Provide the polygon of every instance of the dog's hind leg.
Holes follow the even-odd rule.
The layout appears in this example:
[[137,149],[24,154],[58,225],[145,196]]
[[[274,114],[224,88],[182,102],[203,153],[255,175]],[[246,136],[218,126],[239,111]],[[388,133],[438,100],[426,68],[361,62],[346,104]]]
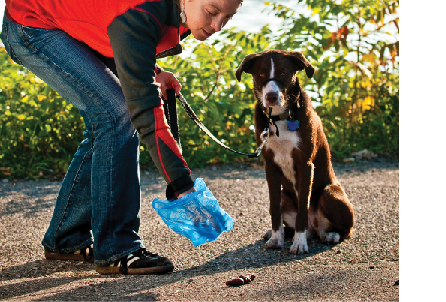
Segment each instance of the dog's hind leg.
[[333,243],[336,243],[351,236],[355,220],[353,208],[341,186],[337,184],[325,187],[319,200],[318,209],[323,216],[329,221],[329,224],[325,230],[320,229],[319,235],[321,240]]
[[281,211],[281,173],[279,169],[275,163],[269,160],[265,160],[265,168],[267,183],[268,183],[270,204],[270,211],[272,226],[272,231],[271,236],[266,243],[266,248],[282,248],[284,243],[284,232],[282,216]]

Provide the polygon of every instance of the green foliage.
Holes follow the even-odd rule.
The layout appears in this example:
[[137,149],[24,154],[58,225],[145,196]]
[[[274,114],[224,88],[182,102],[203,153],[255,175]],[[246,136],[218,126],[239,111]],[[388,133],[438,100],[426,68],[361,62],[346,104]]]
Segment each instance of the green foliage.
[[0,129],[1,141],[0,168],[3,175],[16,178],[23,178],[28,177],[32,178],[54,176],[65,173],[78,144],[82,139],[83,122],[79,114],[78,110],[61,97],[57,93],[26,69],[12,62],[4,49],[0,49],[0,118],[1,122]]
[[[312,79],[307,79],[304,73],[299,74],[300,82],[314,99],[317,112],[321,116],[333,155],[337,158],[349,156],[352,152],[364,149],[389,154],[398,154],[399,128],[399,82],[398,1],[384,0],[339,0],[335,1],[319,0],[294,0],[289,7],[266,2],[267,10],[283,19],[283,25],[277,32],[273,32],[266,26],[258,33],[248,33],[231,29],[221,32],[219,41],[198,43],[191,38],[186,39],[184,47],[187,51],[194,48],[193,55],[167,58],[158,62],[163,68],[174,73],[183,85],[182,93],[197,115],[211,132],[232,148],[245,152],[253,152],[256,148],[253,135],[253,115],[254,101],[251,77],[245,74],[239,84],[235,77],[235,70],[247,54],[268,49],[300,50],[315,67],[317,71]],[[78,145],[82,139],[83,123],[79,111],[28,71],[10,60],[4,50],[0,48],[0,81],[1,143],[0,170],[4,177],[41,177],[51,175],[63,175]],[[246,159],[222,148],[205,135],[192,121],[183,109],[179,108],[180,135],[184,156],[191,169],[211,163],[226,163]],[[152,164],[145,146],[141,146],[141,164]]]

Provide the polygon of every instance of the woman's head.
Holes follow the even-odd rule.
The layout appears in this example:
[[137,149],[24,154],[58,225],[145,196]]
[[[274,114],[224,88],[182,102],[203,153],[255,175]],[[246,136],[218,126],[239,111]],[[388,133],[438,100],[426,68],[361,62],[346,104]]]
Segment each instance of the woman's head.
[[211,36],[212,34],[221,30],[237,11],[243,0],[179,0],[180,10],[185,12],[186,16],[186,22],[182,25],[189,28],[196,39],[202,41]]

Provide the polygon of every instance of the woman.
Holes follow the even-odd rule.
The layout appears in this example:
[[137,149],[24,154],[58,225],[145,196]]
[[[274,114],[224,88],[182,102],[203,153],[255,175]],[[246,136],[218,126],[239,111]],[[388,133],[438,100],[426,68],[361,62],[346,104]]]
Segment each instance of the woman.
[[2,31],[2,40],[8,53],[14,61],[26,67],[79,109],[85,123],[84,139],[76,152],[61,186],[52,219],[42,242],[47,260],[86,259],[96,264],[96,271],[102,274],[145,274],[171,272],[175,267],[167,258],[148,252],[138,234],[140,222],[139,139],[146,145],[158,169],[168,184],[168,188],[177,197],[194,191],[191,173],[166,123],[160,94],[166,95],[166,87],[171,86],[179,93],[181,86],[172,73],[162,71],[156,64],[156,58],[181,53],[179,40],[191,33],[197,40],[204,40],[221,29],[237,11],[242,0],[7,0]]

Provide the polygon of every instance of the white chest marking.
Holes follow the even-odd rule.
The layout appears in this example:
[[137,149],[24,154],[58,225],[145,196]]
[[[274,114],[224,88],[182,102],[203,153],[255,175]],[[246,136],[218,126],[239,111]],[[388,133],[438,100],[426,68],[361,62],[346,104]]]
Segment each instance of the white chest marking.
[[[296,184],[296,173],[292,156],[292,152],[296,147],[298,150],[301,139],[296,131],[288,131],[286,127],[286,121],[276,121],[279,131],[279,137],[275,136],[270,136],[267,143],[265,144],[265,148],[273,150],[274,154],[274,161],[281,169],[284,176],[295,186]],[[276,132],[275,126],[270,125],[270,132]]]

